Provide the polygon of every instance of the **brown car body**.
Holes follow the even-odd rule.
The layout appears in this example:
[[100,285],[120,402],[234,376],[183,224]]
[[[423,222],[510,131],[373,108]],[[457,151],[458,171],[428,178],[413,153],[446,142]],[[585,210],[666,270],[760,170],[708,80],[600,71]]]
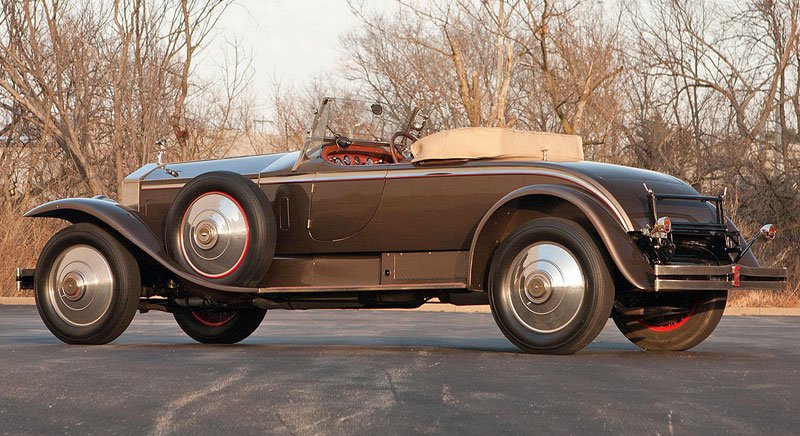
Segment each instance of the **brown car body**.
[[[648,196],[643,185],[664,194],[699,195],[692,187],[676,178],[651,171],[594,162],[557,163],[510,160],[465,161],[423,165],[407,163],[352,167],[329,164],[321,159],[305,161],[293,171],[299,152],[169,165],[180,177],[173,177],[152,163],[125,178],[123,192],[134,192],[119,204],[103,199],[68,199],[47,203],[28,212],[25,216],[58,217],[74,222],[92,217],[116,230],[168,270],[205,287],[230,292],[259,293],[362,290],[441,289],[483,290],[490,257],[497,244],[520,224],[541,216],[559,216],[580,222],[601,239],[620,275],[630,287],[648,292],[656,289],[654,266],[632,236],[650,224]],[[265,283],[257,288],[235,288],[206,282],[178,269],[164,248],[165,217],[173,199],[188,180],[204,173],[221,170],[236,172],[253,180],[269,196],[278,225],[276,255]],[[659,208],[659,212],[681,222],[702,224],[715,220],[715,209],[711,204],[692,201],[674,201]],[[749,251],[738,263],[747,267],[761,266]],[[727,220],[727,228],[736,232],[735,226]]]
[[[617,292],[717,291],[732,289],[783,289],[786,285],[786,269],[761,267],[734,225],[724,215],[724,196],[704,197],[676,177],[645,170],[587,161],[553,162],[542,160],[494,159],[336,165],[325,152],[326,146],[341,150],[334,138],[327,138],[320,154],[310,158],[302,151],[163,165],[147,164],[124,179],[119,203],[103,198],[57,200],[30,210],[25,216],[62,218],[74,223],[91,222],[107,229],[132,250],[142,270],[142,309],[174,310],[170,304],[153,303],[152,298],[190,296],[205,304],[251,303],[270,308],[416,307],[433,297],[455,304],[488,304],[487,287],[493,256],[499,244],[524,224],[543,217],[556,217],[576,223],[594,238],[606,257]],[[248,178],[267,195],[277,227],[275,250],[264,279],[258,284],[224,284],[198,276],[180,265],[166,247],[168,211],[185,183],[213,171],[228,171]],[[659,216],[669,216],[674,224],[666,253],[650,234]],[[355,142],[349,146],[362,150],[373,148],[387,154],[388,143]],[[711,265],[697,258],[697,246],[719,259]],[[20,270],[18,280],[24,285],[33,283],[34,270]],[[246,268],[262,268],[256,262]]]

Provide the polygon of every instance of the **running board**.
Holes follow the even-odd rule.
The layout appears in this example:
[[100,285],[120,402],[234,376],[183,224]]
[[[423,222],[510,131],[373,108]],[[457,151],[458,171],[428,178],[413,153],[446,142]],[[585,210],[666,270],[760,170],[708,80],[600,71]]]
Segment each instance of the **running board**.
[[380,285],[370,286],[325,286],[273,287],[259,288],[257,293],[261,295],[268,294],[288,294],[311,293],[328,293],[351,292],[382,292],[413,291],[438,290],[464,290],[468,288],[465,282],[451,282],[449,283],[403,284]]

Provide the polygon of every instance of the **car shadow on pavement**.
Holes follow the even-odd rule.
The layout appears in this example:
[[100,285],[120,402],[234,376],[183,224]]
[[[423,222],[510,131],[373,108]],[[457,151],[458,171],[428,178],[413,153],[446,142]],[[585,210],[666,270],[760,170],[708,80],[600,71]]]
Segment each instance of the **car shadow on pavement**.
[[[353,336],[349,337],[284,338],[276,339],[260,337],[251,338],[241,343],[229,345],[195,343],[185,336],[162,336],[145,342],[132,338],[127,340],[124,335],[110,344],[95,346],[65,345],[53,337],[39,336],[34,337],[26,336],[5,338],[5,344],[36,346],[41,351],[45,348],[50,348],[55,352],[68,352],[73,351],[101,353],[143,351],[165,351],[191,354],[200,353],[217,355],[222,358],[229,354],[254,356],[299,355],[315,354],[344,355],[415,355],[422,354],[443,356],[462,353],[530,356],[561,358],[570,358],[570,356],[550,356],[525,353],[500,339],[465,340],[408,338],[404,337],[378,338]],[[757,358],[746,353],[739,353],[711,351],[657,352],[643,351],[629,343],[610,341],[596,341],[572,356],[572,358],[585,358],[623,356],[639,360],[688,359],[721,360],[735,358],[740,359]]]

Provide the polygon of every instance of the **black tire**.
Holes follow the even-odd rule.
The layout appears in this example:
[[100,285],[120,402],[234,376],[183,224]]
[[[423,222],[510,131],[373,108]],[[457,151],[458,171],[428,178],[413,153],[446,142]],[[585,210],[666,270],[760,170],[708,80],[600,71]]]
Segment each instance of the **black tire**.
[[198,342],[210,344],[233,344],[241,341],[248,337],[258,328],[266,314],[266,310],[253,307],[251,308],[212,312],[207,311],[201,312],[182,312],[174,313],[174,317],[182,330],[189,336]]
[[[215,283],[239,286],[256,286],[260,284],[269,269],[275,250],[277,233],[275,219],[270,202],[265,193],[249,179],[239,174],[223,171],[202,174],[187,184],[176,197],[166,216],[166,239],[168,252],[186,271]],[[241,213],[245,218],[244,222],[246,243],[242,249],[231,249],[231,254],[236,261],[225,264],[219,260],[221,256],[208,261],[200,256],[204,253],[190,233],[192,222],[184,231],[183,224],[190,207],[200,198],[209,195],[219,195],[227,197],[238,207],[237,214]],[[211,247],[208,252],[221,248],[224,252],[234,245],[220,243]],[[212,269],[227,270],[220,273]]]
[[[41,317],[48,329],[59,339],[68,344],[100,345],[113,341],[129,326],[137,310],[142,287],[137,261],[127,248],[105,230],[93,224],[78,223],[60,231],[50,239],[42,251],[37,263],[34,281],[36,306]],[[74,287],[66,286],[71,274]],[[81,280],[86,275],[93,275],[94,279]]]
[[711,292],[695,291],[684,293],[673,292],[667,293],[654,293],[632,292],[626,296],[626,305],[630,307],[651,307],[656,306],[681,308],[685,310],[664,314],[654,313],[646,315],[626,315],[617,312],[612,316],[615,323],[619,329],[630,341],[644,350],[653,351],[683,351],[695,347],[710,336],[721,320],[727,301],[727,291],[717,291]]
[[[608,320],[614,300],[614,285],[603,255],[593,238],[582,228],[572,221],[556,218],[541,218],[525,224],[500,243],[494,254],[489,277],[489,294],[492,313],[500,329],[511,342],[526,352],[553,354],[572,354],[583,348],[596,338]],[[524,286],[514,282],[515,277],[527,280]],[[516,264],[528,269],[516,275]],[[530,255],[538,256],[530,262],[526,261]],[[555,268],[555,259],[562,263]]]

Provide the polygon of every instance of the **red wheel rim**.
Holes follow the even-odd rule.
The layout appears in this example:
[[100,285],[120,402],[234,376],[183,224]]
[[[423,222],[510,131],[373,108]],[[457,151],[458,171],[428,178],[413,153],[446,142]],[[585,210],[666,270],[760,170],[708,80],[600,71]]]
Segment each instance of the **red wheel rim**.
[[637,320],[641,325],[645,327],[649,330],[657,332],[668,332],[673,331],[678,329],[682,326],[695,314],[698,304],[699,299],[695,299],[695,301],[692,306],[690,310],[686,315],[681,318],[664,325],[657,325],[651,324],[641,318]]
[[194,311],[190,313],[194,319],[203,325],[209,327],[221,327],[233,320],[236,316],[238,312],[232,311],[218,311],[214,312],[204,311],[200,312]]

